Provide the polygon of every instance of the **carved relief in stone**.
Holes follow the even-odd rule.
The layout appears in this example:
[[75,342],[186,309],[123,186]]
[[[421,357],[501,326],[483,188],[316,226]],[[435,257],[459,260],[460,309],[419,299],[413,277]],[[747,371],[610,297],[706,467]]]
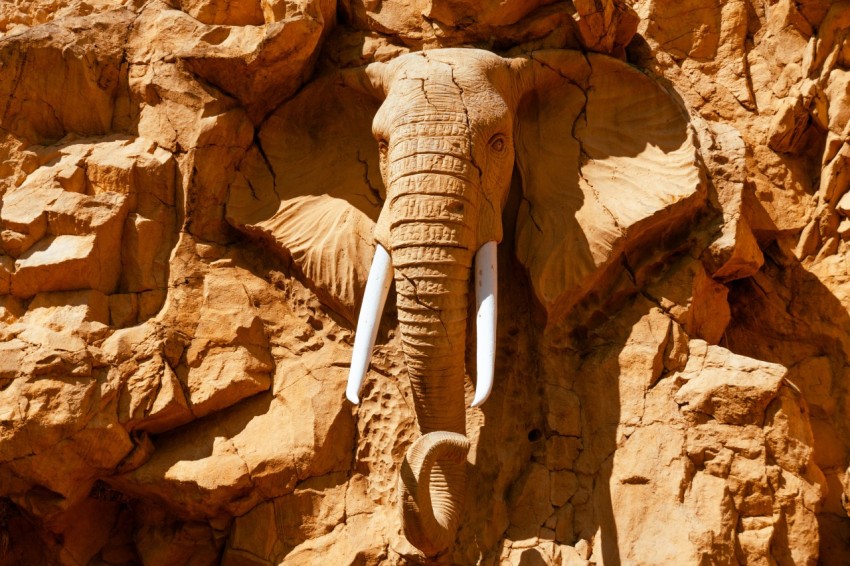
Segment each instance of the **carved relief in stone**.
[[848,394],[850,209],[848,202],[848,0],[681,0],[134,0],[0,1],[0,566],[23,564],[558,564],[847,563],[850,559]]
[[[527,267],[536,296],[552,323],[560,320],[594,285],[620,254],[692,219],[706,199],[686,114],[662,89],[621,62],[602,56],[571,51],[543,51],[510,60],[476,49],[440,49],[411,54],[354,71],[346,71],[312,85],[276,113],[261,134],[273,181],[246,179],[255,192],[230,192],[228,220],[248,233],[260,233],[293,258],[311,286],[350,313],[365,288],[347,390],[348,399],[357,404],[387,295],[394,278],[401,338],[420,436],[407,450],[400,481],[402,518],[407,539],[429,556],[445,550],[454,540],[464,501],[468,449],[464,388],[468,310],[475,303],[476,387],[471,406],[481,406],[493,388],[496,332],[497,244],[503,240],[502,216],[516,162],[521,178],[523,200],[514,236],[518,258]],[[368,174],[376,161],[382,183],[374,188]],[[358,167],[368,182],[356,184]],[[375,252],[368,278],[365,266]]]

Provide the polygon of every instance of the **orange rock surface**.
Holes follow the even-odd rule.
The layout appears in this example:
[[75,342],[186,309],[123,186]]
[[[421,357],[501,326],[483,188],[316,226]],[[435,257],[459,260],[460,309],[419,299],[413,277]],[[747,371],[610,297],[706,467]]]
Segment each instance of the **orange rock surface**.
[[[850,1],[846,0],[147,0],[10,0],[0,4],[0,566],[24,564],[100,565],[697,564],[845,564],[850,563],[850,297]],[[495,377],[488,401],[471,409],[478,376],[473,256],[487,241],[499,242]],[[357,406],[345,399],[359,314],[376,244],[388,249],[396,273]],[[408,450],[435,429],[466,439],[463,453],[425,473]],[[410,469],[428,475],[440,525],[411,526],[422,500]],[[453,376],[442,397],[434,374]]]

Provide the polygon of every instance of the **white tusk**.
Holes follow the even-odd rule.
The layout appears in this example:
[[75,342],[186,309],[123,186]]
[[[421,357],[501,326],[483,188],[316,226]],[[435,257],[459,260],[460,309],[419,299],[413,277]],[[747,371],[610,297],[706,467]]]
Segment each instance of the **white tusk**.
[[355,335],[352,358],[346,393],[347,399],[355,404],[359,404],[359,394],[366,373],[369,367],[381,317],[392,280],[393,270],[389,253],[380,245],[376,245],[375,253],[368,277]]
[[475,257],[475,266],[477,313],[476,325],[477,339],[477,376],[475,394],[471,406],[476,407],[481,405],[489,396],[492,390],[494,376],[495,360],[497,312],[497,242],[489,241],[478,250]]

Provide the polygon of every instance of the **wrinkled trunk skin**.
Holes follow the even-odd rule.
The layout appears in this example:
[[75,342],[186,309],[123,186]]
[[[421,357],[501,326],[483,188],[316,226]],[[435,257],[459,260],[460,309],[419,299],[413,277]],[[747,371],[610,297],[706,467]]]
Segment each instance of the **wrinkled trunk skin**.
[[462,115],[456,115],[454,121],[431,122],[413,117],[409,126],[393,129],[402,135],[392,143],[389,165],[389,190],[391,255],[394,267],[400,332],[414,399],[415,411],[422,436],[408,449],[400,477],[402,517],[405,536],[428,557],[437,554],[453,543],[462,511],[466,478],[466,455],[470,447],[465,435],[464,369],[469,281],[475,249],[480,176],[468,153],[468,131]]

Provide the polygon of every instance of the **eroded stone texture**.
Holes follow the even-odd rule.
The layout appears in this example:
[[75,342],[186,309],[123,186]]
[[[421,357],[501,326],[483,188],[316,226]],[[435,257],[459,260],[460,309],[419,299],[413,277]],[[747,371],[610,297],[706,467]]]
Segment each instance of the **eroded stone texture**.
[[[509,0],[251,0],[99,1],[12,0],[0,4],[0,564],[516,564],[846,564],[850,559],[850,398],[848,394],[850,278],[850,3],[846,0]],[[399,510],[408,448],[431,429],[452,429],[470,442],[451,540],[439,549],[405,535]],[[357,407],[344,399],[355,326],[376,238],[393,255],[397,273]],[[480,408],[467,408],[476,390],[473,253],[490,239],[498,241],[499,309],[494,391]],[[426,395],[435,352],[451,352],[452,396],[433,404]],[[434,240],[465,251],[450,285],[437,282]],[[434,344],[461,319],[467,321],[446,347]],[[452,403],[458,419],[439,419]]]

